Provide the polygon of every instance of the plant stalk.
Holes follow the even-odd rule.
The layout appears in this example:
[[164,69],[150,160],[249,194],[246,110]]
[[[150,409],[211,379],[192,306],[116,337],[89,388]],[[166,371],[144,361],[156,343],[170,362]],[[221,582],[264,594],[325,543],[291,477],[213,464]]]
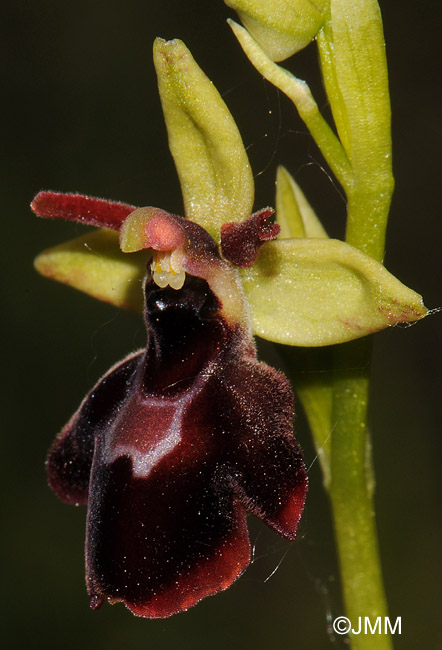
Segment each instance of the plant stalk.
[[[387,615],[387,608],[382,579],[373,502],[374,473],[370,449],[370,435],[367,424],[367,410],[369,391],[369,364],[372,342],[366,338],[336,348],[334,363],[336,372],[332,383],[333,391],[332,420],[335,424],[331,441],[331,481],[329,491],[333,514],[346,613],[356,632],[362,620],[362,630],[360,634],[350,634],[352,650],[392,650],[391,636],[384,634],[384,622]],[[373,627],[380,616],[382,633],[364,634],[363,629],[366,616]]]

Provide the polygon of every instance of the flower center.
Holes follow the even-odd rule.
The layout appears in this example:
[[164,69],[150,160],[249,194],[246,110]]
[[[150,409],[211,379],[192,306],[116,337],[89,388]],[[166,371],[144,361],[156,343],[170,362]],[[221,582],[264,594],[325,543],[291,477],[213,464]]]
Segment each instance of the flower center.
[[169,285],[174,289],[178,290],[182,288],[185,280],[185,272],[182,266],[184,255],[182,251],[178,249],[171,251],[153,251],[153,255],[151,267],[153,280],[159,287],[163,288]]

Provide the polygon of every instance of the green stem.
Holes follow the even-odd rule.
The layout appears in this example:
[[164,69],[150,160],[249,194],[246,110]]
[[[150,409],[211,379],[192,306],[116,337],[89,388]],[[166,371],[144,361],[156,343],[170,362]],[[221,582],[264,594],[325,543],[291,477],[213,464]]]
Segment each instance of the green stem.
[[375,179],[375,183],[356,183],[347,193],[348,204],[347,211],[346,242],[358,248],[378,261],[382,262],[385,248],[385,235],[389,211],[394,185],[393,176],[387,173]]
[[[373,488],[373,475],[367,421],[367,410],[369,387],[369,362],[371,349],[370,340],[367,338],[337,347],[334,362],[336,373],[332,383],[333,393],[333,403],[332,420],[335,424],[332,435],[331,448],[331,481],[329,492],[332,506],[343,588],[346,614],[357,631],[360,616],[363,622],[367,616],[373,626],[380,616],[383,630],[387,609],[382,580],[372,496]],[[392,650],[391,638],[385,634],[365,634],[351,635],[352,650]]]
[[[370,433],[367,422],[367,408],[369,396],[371,341],[367,338],[335,348],[334,365],[336,372],[332,382],[332,420],[334,427],[332,435],[330,459],[331,481],[329,492],[333,514],[346,613],[357,630],[359,617],[369,617],[372,626],[380,616],[383,623],[388,611],[382,578],[373,501],[374,469],[372,463]],[[391,172],[387,170],[367,183],[354,184],[347,194],[348,210],[346,241],[380,261],[384,258],[385,233],[393,188],[393,180]],[[351,636],[353,650],[392,650],[392,639],[388,634],[360,634]]]
[[[346,613],[353,625],[353,629],[358,629],[360,617],[363,622],[368,616],[372,626],[380,616],[383,633],[387,607],[382,578],[373,501],[374,469],[372,463],[370,433],[367,422],[367,407],[369,399],[371,340],[367,338],[336,347],[333,363],[335,374],[331,383],[332,393],[332,421],[334,425],[331,442],[330,465],[331,481],[329,491],[333,514]],[[376,178],[373,186],[355,185],[348,191],[348,212],[346,241],[380,261],[384,256],[385,232],[393,187],[392,175],[386,174]],[[393,646],[390,635],[382,633],[364,634],[351,635],[352,650],[391,650]]]
[[[292,100],[336,177],[345,190],[348,203],[346,241],[379,261],[383,259],[386,227],[393,186],[391,163],[390,109],[382,19],[376,0],[332,0],[317,39],[324,82],[339,138],[332,131],[322,116],[307,84],[273,62],[246,31],[234,22],[230,24],[245,52],[257,70]],[[360,616],[374,626],[380,616],[383,624],[387,611],[380,565],[373,502],[374,471],[372,465],[367,417],[371,345],[368,338],[337,346],[330,361],[325,361],[322,375],[315,373],[314,363],[298,353],[288,354],[291,358],[290,371],[307,415],[324,472],[324,482],[329,493],[333,512],[347,617],[357,631]],[[391,650],[391,638],[383,633],[351,635],[353,650]],[[314,371],[307,376],[297,372],[301,366]],[[327,436],[327,423],[331,442]],[[322,354],[316,357],[323,362]]]
[[[332,0],[330,13],[318,38],[323,77],[339,135],[352,167],[352,183],[345,187],[348,202],[346,241],[379,261],[384,258],[385,234],[394,183],[391,168],[390,110],[386,59],[381,15],[376,0]],[[329,493],[332,506],[346,612],[356,630],[360,618],[368,617],[372,626],[380,616],[383,624],[387,609],[380,563],[373,501],[374,469],[372,464],[370,438],[367,421],[367,408],[369,396],[371,341],[367,338],[335,347],[333,365],[335,372],[331,382],[333,431],[331,440]],[[350,634],[353,650],[392,650],[391,637],[384,633],[368,634]]]

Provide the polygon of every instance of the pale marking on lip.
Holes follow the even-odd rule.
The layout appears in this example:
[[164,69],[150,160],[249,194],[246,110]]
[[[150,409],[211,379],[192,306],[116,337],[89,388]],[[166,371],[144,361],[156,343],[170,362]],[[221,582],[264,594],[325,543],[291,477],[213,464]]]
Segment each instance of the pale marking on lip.
[[[178,405],[166,432],[158,442],[153,444],[147,451],[130,444],[120,444],[115,442],[116,436],[119,417],[115,423],[114,430],[115,435],[110,437],[105,444],[104,455],[107,464],[111,464],[120,457],[125,456],[131,458],[133,475],[140,478],[147,478],[155,466],[166,456],[178,446],[181,440],[181,432],[183,415],[189,403],[201,389],[213,372],[215,368],[210,368],[211,363],[199,376],[192,390],[187,391],[180,399],[175,401]],[[150,398],[152,405],[164,406],[168,404],[168,400]]]
[[115,448],[111,456],[110,463],[120,456],[125,455],[130,457],[132,461],[132,470],[134,475],[140,478],[147,478],[150,473],[156,464],[176,447],[180,443],[181,439],[180,432],[183,412],[187,404],[185,401],[177,410],[173,418],[166,435],[146,453],[131,445],[121,445]]

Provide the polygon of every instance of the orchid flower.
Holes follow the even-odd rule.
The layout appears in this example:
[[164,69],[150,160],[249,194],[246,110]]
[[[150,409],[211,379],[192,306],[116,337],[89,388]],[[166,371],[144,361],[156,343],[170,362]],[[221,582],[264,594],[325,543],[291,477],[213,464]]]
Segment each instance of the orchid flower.
[[143,311],[147,330],[147,348],[128,355],[96,384],[52,445],[47,463],[50,487],[67,503],[87,504],[86,574],[91,607],[122,601],[136,616],[165,617],[191,607],[204,597],[225,589],[244,571],[251,559],[245,512],[255,514],[283,537],[294,540],[306,496],[307,480],[300,450],[293,436],[293,396],[286,377],[257,360],[252,333],[289,345],[319,346],[351,340],[390,325],[422,318],[426,311],[419,296],[399,282],[381,264],[346,243],[328,239],[308,206],[302,212],[304,237],[286,237],[294,229],[288,209],[279,211],[284,239],[269,207],[252,214],[254,188],[250,167],[238,130],[222,99],[181,42],[156,39],[154,57],[170,144],[181,182],[186,219],[151,206],[143,208],[79,195],[40,192],[31,205],[37,216],[73,220],[100,229],[42,253],[35,262],[39,272],[120,307]]

